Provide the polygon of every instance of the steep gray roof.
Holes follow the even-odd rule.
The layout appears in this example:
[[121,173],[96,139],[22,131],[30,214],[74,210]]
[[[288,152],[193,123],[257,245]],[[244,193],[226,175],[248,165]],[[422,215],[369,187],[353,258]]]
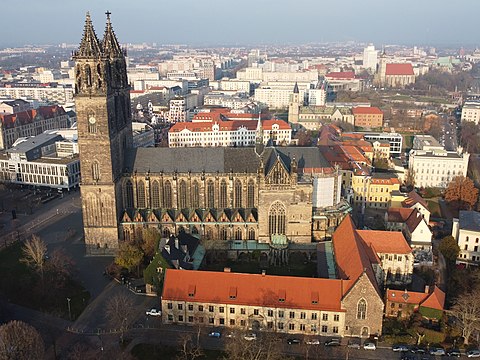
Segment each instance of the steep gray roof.
[[[170,173],[174,172],[185,173],[189,171],[200,174],[203,170],[207,173],[227,173],[231,171],[238,173],[243,172],[256,173],[260,165],[260,159],[256,154],[253,147],[226,148],[221,147],[213,148],[139,148],[130,150],[126,157],[126,166],[129,172],[145,173],[149,171],[153,173]],[[317,147],[267,147],[262,155],[265,163],[269,160],[273,152],[277,152],[289,169],[291,160],[295,157],[299,171],[304,168],[330,168],[329,164],[325,159]]]
[[475,211],[460,211],[459,214],[459,223],[460,229],[467,230],[475,231],[479,231],[480,233],[480,213]]

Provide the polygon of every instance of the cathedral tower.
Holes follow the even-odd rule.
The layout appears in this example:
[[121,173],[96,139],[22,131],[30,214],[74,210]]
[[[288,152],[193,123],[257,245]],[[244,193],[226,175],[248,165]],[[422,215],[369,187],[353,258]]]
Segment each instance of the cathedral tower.
[[292,94],[290,94],[290,99],[288,113],[288,122],[292,124],[296,124],[299,122],[299,118],[300,106],[304,104],[302,103],[301,105],[300,98],[299,89],[297,84],[296,82]]
[[78,50],[74,53],[75,67],[75,98],[81,170],[81,194],[86,250],[89,255],[114,254],[118,246],[119,239],[118,224],[122,206],[121,191],[121,178],[125,168],[124,160],[127,149],[132,148],[132,134],[129,89],[127,78],[125,55],[117,40],[110,21],[110,13],[107,11],[107,21],[103,41],[99,41],[95,33],[89,14],[87,12],[83,37]]

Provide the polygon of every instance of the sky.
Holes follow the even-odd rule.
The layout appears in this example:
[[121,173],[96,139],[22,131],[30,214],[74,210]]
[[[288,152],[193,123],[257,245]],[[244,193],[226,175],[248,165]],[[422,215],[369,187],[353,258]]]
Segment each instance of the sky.
[[109,9],[114,28],[121,43],[142,43],[204,45],[246,45],[273,44],[299,44],[344,41],[371,42],[379,46],[386,44],[427,45],[456,45],[475,46],[480,43],[480,32],[478,28],[479,0],[258,0],[231,1],[227,0],[37,0],[2,1],[2,35],[0,39],[0,46],[39,44],[78,43],[82,34],[86,10],[90,12],[98,36],[103,34],[105,23],[105,11]]

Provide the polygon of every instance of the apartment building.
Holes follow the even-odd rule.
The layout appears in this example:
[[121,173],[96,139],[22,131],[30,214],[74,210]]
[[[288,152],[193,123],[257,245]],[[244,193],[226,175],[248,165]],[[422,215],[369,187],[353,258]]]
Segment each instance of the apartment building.
[[463,264],[466,266],[480,266],[480,213],[475,211],[460,211],[458,219],[456,218],[453,219],[452,235],[457,241],[458,245],[460,248],[460,252],[457,259],[457,264]]
[[383,112],[379,108],[375,107],[355,107],[351,110],[354,116],[354,125],[357,127],[378,128],[383,126]]
[[478,101],[466,101],[463,106],[462,111],[461,118],[461,122],[472,122],[476,124],[480,123],[480,102]]
[[51,102],[55,102],[62,105],[69,103],[73,103],[74,89],[71,85],[60,85],[56,83],[51,83],[47,84],[41,83],[0,83],[0,97],[5,97],[14,99],[21,98],[28,98]]
[[360,206],[367,208],[387,209],[390,201],[392,192],[399,191],[400,187],[400,182],[395,174],[387,173],[378,173],[366,174],[363,172],[356,172],[352,177],[353,205]]

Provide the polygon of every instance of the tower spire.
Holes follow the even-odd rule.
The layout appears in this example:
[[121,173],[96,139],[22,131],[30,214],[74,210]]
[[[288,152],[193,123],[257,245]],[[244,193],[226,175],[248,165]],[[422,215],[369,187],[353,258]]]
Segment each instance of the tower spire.
[[78,52],[77,51],[76,56],[87,57],[97,57],[101,55],[101,48],[100,43],[96,35],[90,16],[89,12],[87,12],[86,17],[83,36],[80,45]]
[[298,84],[296,81],[294,87],[293,92],[294,94],[298,94],[299,93],[299,89]]
[[103,46],[103,51],[104,55],[111,58],[122,57],[123,55],[122,51],[115,34],[111,23],[110,18],[111,13],[108,11],[105,12],[107,18],[105,31],[103,40],[102,44]]

